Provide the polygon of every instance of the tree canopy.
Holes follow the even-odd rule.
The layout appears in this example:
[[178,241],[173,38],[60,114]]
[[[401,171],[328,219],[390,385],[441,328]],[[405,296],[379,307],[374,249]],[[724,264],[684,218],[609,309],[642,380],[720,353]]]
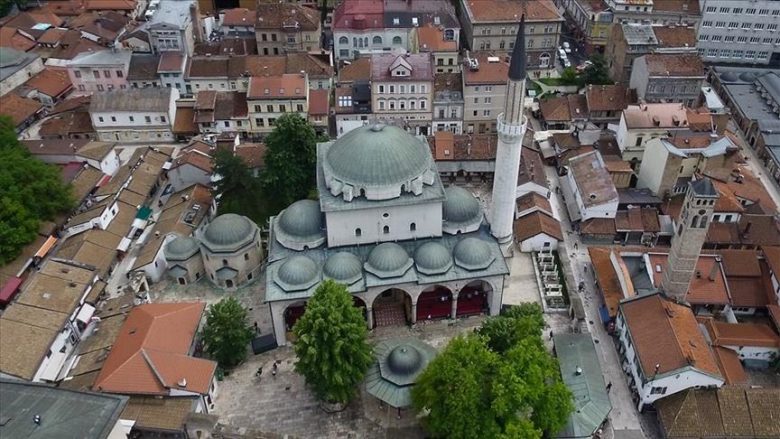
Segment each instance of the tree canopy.
[[9,14],[12,10],[14,6],[20,8],[24,8],[27,4],[27,0],[0,0],[0,17],[4,17]]
[[267,151],[265,158],[266,167],[262,177],[264,190],[273,196],[277,211],[298,200],[306,198],[314,191],[316,180],[316,142],[325,140],[318,137],[314,130],[306,120],[296,113],[287,113],[276,120],[274,129],[265,140]]
[[596,53],[590,57],[591,65],[584,69],[580,76],[580,80],[583,85],[587,85],[591,84],[596,85],[610,85],[614,83],[610,78],[609,71],[606,60],[603,55]]
[[418,412],[425,413],[422,424],[433,437],[461,438],[487,437],[506,438],[539,438],[557,433],[564,425],[573,407],[572,395],[562,382],[556,360],[546,351],[541,336],[543,322],[540,306],[528,304],[512,309],[504,315],[488,319],[483,327],[473,333],[453,339],[419,377],[412,391],[413,406]]
[[298,360],[295,367],[297,372],[302,375],[317,398],[328,403],[347,403],[354,395],[358,384],[362,381],[367,370],[374,360],[371,347],[366,340],[367,334],[366,323],[359,308],[354,306],[352,296],[347,292],[346,287],[331,280],[327,280],[320,284],[307,304],[305,312],[292,328],[297,340],[294,347]]
[[264,224],[267,218],[276,212],[272,209],[262,188],[260,178],[255,176],[250,168],[240,156],[232,154],[229,150],[218,150],[214,157],[214,174],[220,177],[213,185],[212,193],[219,198],[219,213],[234,213],[247,216],[260,225]]
[[220,302],[209,306],[206,322],[201,334],[205,351],[224,368],[229,368],[238,365],[246,358],[248,345],[252,338],[254,333],[253,329],[249,326],[247,311],[233,296],[223,298]]
[[69,186],[63,183],[58,168],[43,162],[34,157],[17,140],[13,122],[7,116],[0,116],[0,264],[8,263],[19,255],[23,247],[34,240],[41,221],[53,220],[55,215],[69,210],[74,204]]

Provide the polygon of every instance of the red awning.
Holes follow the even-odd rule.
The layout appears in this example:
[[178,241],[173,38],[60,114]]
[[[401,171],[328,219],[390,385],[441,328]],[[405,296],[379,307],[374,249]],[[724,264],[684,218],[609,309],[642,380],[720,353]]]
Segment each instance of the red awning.
[[101,187],[103,186],[111,180],[111,175],[104,174],[103,176],[96,185],[96,187]]
[[16,294],[23,280],[19,277],[10,277],[0,290],[0,305],[7,305],[13,298]]

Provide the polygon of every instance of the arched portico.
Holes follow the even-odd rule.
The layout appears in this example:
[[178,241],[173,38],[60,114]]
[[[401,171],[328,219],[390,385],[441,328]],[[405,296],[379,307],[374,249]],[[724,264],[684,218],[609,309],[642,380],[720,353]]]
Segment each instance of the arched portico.
[[417,300],[416,313],[417,320],[427,320],[448,318],[452,318],[453,300],[453,296],[452,291],[448,287],[440,285],[434,285],[426,288],[420,293]]
[[456,316],[460,317],[465,316],[476,315],[484,313],[490,314],[490,309],[491,299],[493,292],[493,287],[487,281],[481,280],[476,280],[467,284],[459,291],[457,301]]
[[299,318],[304,314],[306,307],[306,301],[298,301],[292,303],[288,305],[284,311],[284,319],[285,331],[289,333],[292,331],[293,327]]
[[405,323],[414,323],[416,320],[416,303],[410,293],[400,288],[388,288],[380,293],[373,299],[372,306],[374,326],[393,326]]

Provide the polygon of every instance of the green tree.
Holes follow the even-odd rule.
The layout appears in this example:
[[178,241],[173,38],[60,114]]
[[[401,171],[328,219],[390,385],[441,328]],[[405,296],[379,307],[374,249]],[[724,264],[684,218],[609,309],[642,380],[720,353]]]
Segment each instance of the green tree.
[[366,323],[359,309],[354,306],[352,296],[347,292],[346,287],[331,280],[327,280],[320,284],[309,301],[302,317],[298,320],[293,328],[293,332],[296,337],[295,350],[298,360],[295,366],[297,372],[303,376],[317,398],[324,402],[345,404],[352,398],[359,383],[363,380],[365,373],[373,361],[372,350],[366,339],[367,335]]
[[614,84],[609,75],[609,71],[606,60],[603,55],[596,53],[589,58],[592,64],[585,69],[580,76],[582,83],[586,85],[590,84],[599,85],[607,85]]
[[530,337],[539,338],[545,325],[541,307],[535,303],[525,303],[518,306],[513,306],[499,316],[488,319],[476,332],[484,337],[489,348],[500,354],[504,354],[521,340]]
[[18,256],[22,248],[34,239],[41,221],[51,220],[58,214],[69,210],[74,205],[69,186],[63,184],[59,169],[43,162],[32,156],[26,148],[17,141],[14,124],[9,117],[0,116],[0,264],[7,263]]
[[571,67],[568,67],[563,70],[561,74],[560,79],[561,83],[565,85],[580,85],[581,82],[575,69]]
[[4,17],[9,14],[15,4],[19,9],[24,8],[27,4],[27,0],[0,0],[0,17]]
[[484,437],[515,438],[538,438],[556,433],[565,425],[568,415],[573,409],[572,395],[561,380],[557,361],[546,351],[541,337],[544,324],[540,307],[535,304],[525,304],[511,309],[502,315],[488,319],[480,330],[463,337],[457,337],[434,359],[420,376],[412,392],[413,405],[418,412],[425,412],[424,426],[435,437],[461,438]]
[[219,197],[219,213],[234,213],[247,216],[260,225],[264,224],[269,216],[275,213],[270,207],[259,177],[255,177],[250,169],[243,159],[227,150],[218,150],[214,157],[214,174],[219,175],[220,179],[214,183],[212,191],[214,195]]
[[316,177],[316,142],[324,140],[319,138],[312,127],[306,120],[296,113],[287,113],[276,120],[274,129],[265,140],[267,151],[265,158],[265,168],[262,176],[263,188],[267,194],[273,194],[274,210],[278,211],[297,200],[305,198],[315,189]]
[[209,306],[206,322],[201,334],[205,351],[224,368],[234,367],[242,362],[246,357],[248,344],[252,338],[255,331],[249,326],[247,311],[233,296],[222,299],[220,302]]

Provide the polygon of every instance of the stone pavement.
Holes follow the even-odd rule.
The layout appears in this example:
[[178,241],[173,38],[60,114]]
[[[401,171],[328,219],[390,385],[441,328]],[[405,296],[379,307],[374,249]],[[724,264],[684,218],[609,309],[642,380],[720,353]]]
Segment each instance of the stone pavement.
[[516,247],[512,258],[507,261],[510,269],[510,275],[504,289],[502,305],[517,305],[529,302],[541,303],[539,288],[535,274],[531,253],[523,253]]

